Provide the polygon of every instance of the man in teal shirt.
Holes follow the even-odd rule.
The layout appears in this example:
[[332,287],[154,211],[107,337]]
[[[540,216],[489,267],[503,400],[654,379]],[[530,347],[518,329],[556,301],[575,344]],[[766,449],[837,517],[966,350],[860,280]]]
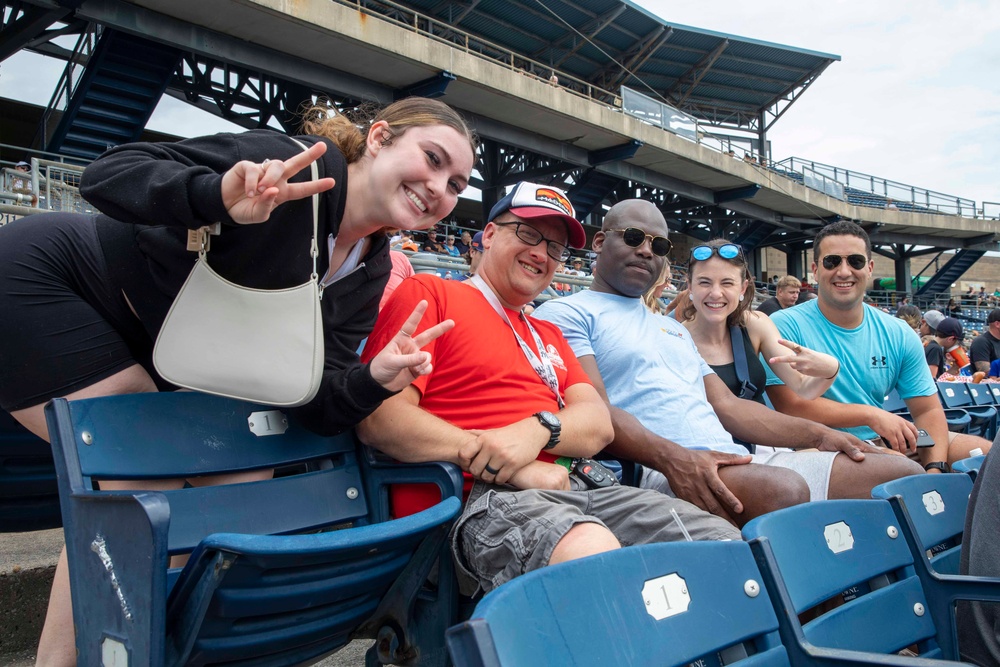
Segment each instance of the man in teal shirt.
[[[772,319],[784,338],[797,341],[803,346],[830,354],[840,361],[841,369],[831,388],[820,398],[810,401],[803,399],[787,388],[769,371],[768,395],[776,408],[785,413],[814,420],[831,427],[849,431],[861,438],[882,438],[887,445],[902,453],[914,454],[918,428],[925,429],[935,442],[934,447],[922,448],[919,453],[920,462],[930,471],[947,471],[951,463],[966,457],[975,447],[987,452],[991,444],[982,438],[950,433],[919,339],[903,322],[866,305],[863,300],[873,272],[870,240],[866,232],[856,223],[841,221],[825,227],[815,236],[813,270],[818,287],[818,299],[774,314]],[[907,405],[916,425],[882,409],[883,400],[894,388]]]

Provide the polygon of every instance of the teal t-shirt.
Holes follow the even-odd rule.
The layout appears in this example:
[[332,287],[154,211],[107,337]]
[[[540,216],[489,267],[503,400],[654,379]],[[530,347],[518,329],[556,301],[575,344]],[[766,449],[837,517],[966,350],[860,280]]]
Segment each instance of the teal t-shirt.
[[[820,310],[816,299],[777,312],[770,316],[783,338],[831,355],[840,361],[841,367],[836,379],[823,397],[843,403],[882,406],[887,395],[895,388],[902,399],[936,395],[936,387],[927,365],[919,337],[905,322],[866,305],[862,324],[855,329],[845,329],[830,323]],[[843,429],[863,439],[875,437],[874,433],[867,425]],[[768,366],[768,386],[783,384]]]

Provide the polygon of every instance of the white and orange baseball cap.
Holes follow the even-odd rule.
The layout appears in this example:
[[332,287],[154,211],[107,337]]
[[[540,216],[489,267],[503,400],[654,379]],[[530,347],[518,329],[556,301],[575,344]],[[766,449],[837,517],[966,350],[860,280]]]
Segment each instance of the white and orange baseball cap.
[[586,236],[583,226],[575,217],[575,210],[565,191],[556,187],[525,182],[520,182],[491,209],[488,221],[493,221],[506,210],[523,219],[552,218],[561,220],[565,224],[568,234],[568,245],[573,248],[582,249],[586,243]]

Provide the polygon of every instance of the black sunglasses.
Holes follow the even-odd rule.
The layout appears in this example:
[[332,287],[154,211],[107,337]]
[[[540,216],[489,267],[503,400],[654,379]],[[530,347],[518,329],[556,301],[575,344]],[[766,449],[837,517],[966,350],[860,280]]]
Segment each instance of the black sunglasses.
[[825,269],[830,270],[837,269],[841,265],[843,260],[846,259],[850,267],[855,270],[862,270],[868,263],[868,258],[860,254],[852,254],[847,256],[835,255],[827,255],[822,258],[822,264]]
[[637,248],[641,246],[647,238],[650,239],[651,249],[654,255],[662,257],[666,256],[670,251],[672,247],[672,242],[666,237],[647,234],[642,230],[637,228],[630,227],[623,229],[610,229],[605,231],[610,232],[619,232],[623,234],[623,240],[627,246]]

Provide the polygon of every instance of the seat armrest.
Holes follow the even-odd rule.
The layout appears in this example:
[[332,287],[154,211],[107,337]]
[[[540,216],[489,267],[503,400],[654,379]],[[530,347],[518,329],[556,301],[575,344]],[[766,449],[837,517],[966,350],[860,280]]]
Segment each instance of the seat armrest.
[[131,656],[151,656],[153,665],[159,664],[163,655],[167,565],[167,533],[170,517],[168,504],[163,494],[147,492],[74,495],[68,499],[69,515],[63,518],[69,564],[79,664],[101,664],[102,644],[105,640],[121,642]]

